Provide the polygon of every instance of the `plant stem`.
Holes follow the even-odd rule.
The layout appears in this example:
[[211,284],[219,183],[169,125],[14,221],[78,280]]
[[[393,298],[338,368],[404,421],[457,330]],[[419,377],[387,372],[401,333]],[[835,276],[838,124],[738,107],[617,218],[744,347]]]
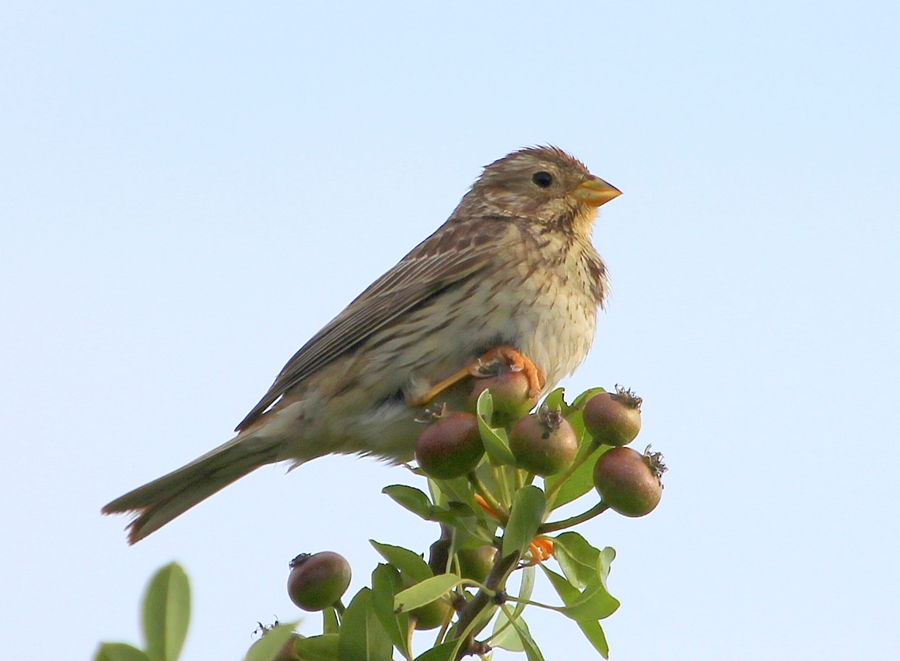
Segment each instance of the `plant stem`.
[[466,638],[460,648],[459,658],[466,655],[471,647],[475,636],[479,631],[475,630],[465,633],[484,609],[490,605],[493,598],[504,586],[506,581],[518,563],[520,553],[517,551],[504,558],[499,558],[493,566],[485,581],[485,586],[491,593],[481,589],[459,612],[459,616],[455,628],[460,635],[465,634]]
[[567,606],[555,606],[535,601],[515,598],[510,596],[506,598],[508,602],[512,603],[528,605],[558,612],[563,612]]
[[505,526],[509,518],[509,512],[502,504],[497,501],[487,488],[483,484],[474,471],[468,473],[468,479],[476,491],[494,511],[500,519],[501,525]]
[[609,507],[607,504],[601,501],[587,511],[564,520],[542,524],[538,530],[538,534],[545,534],[574,526],[591,519],[606,511]]

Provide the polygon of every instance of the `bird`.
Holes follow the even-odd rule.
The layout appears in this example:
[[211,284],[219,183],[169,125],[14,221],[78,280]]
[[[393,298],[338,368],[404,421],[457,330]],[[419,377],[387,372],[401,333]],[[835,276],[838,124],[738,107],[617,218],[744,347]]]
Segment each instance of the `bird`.
[[102,514],[131,513],[127,542],[134,544],[226,486],[264,465],[290,460],[292,468],[331,453],[370,456],[395,464],[411,461],[423,413],[437,404],[455,410],[466,406],[466,375],[476,375],[484,361],[505,361],[509,369],[523,370],[533,396],[548,392],[583,361],[592,345],[599,313],[608,294],[608,271],[590,239],[598,208],[622,193],[615,187],[591,173],[583,163],[554,145],[519,149],[486,166],[445,223],[372,284],[294,354],[258,403],[238,425],[232,439],[184,466],[118,498],[103,507]]

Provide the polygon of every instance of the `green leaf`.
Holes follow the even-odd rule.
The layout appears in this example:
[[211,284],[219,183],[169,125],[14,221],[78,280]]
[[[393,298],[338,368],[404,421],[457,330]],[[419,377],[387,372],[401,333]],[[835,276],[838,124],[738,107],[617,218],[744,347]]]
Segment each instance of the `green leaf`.
[[94,657],[94,661],[150,661],[148,656],[141,650],[125,643],[102,643],[98,649]]
[[146,645],[146,654],[153,661],[176,661],[184,644],[190,620],[190,587],[186,573],[178,564],[174,562],[160,569],[152,578],[145,593],[143,608],[143,626]]
[[607,660],[609,657],[609,647],[605,635],[599,622],[595,621],[578,621],[577,624],[593,647]]
[[[492,646],[501,647],[510,651],[525,651],[524,645],[517,631],[511,624],[505,610],[501,610],[495,624],[490,642]],[[521,580],[516,603],[512,613],[512,618],[519,618],[531,597],[535,582],[535,566],[531,565],[520,569]],[[527,626],[522,619],[522,624],[527,632]]]
[[410,511],[427,520],[429,517],[432,509],[432,505],[430,500],[426,494],[420,490],[406,485],[391,485],[381,490],[399,504]]
[[565,402],[564,398],[565,388],[558,388],[549,393],[539,407],[546,407],[552,410],[558,410],[565,416],[568,412],[570,408]]
[[573,602],[580,597],[580,592],[576,587],[570,584],[566,578],[549,569],[543,562],[540,566],[563,601],[564,605]]
[[600,552],[599,565],[599,571],[601,579],[605,586],[605,582],[611,568],[611,563],[616,559],[616,551],[611,547],[606,547]]
[[508,605],[503,604],[501,608],[515,630],[525,651],[526,657],[529,661],[544,661],[544,658],[537,645],[527,628],[524,621],[519,617],[511,616]]
[[526,606],[525,602],[531,599],[535,583],[535,565],[525,566],[521,571],[522,575],[518,597],[521,601],[516,604],[514,613],[517,617],[523,611]]
[[577,621],[594,621],[608,617],[618,609],[620,602],[609,594],[599,577],[595,577],[586,587],[578,598],[566,606],[562,612],[568,617]]
[[410,550],[397,546],[382,544],[370,539],[370,542],[379,554],[392,565],[405,574],[415,582],[420,582],[432,577],[433,573],[428,565],[421,556]]
[[587,402],[596,395],[607,391],[601,387],[595,387],[587,390],[580,394],[573,402],[570,409],[577,410],[583,409]]
[[435,502],[455,501],[465,503],[474,507],[474,500],[470,492],[467,478],[464,476],[450,480],[436,480],[433,478],[428,478],[429,488],[432,493],[440,493],[445,497],[441,499],[434,498]]
[[463,519],[476,517],[475,511],[468,505],[461,502],[453,501],[447,503],[447,508],[432,507],[427,520],[436,522],[456,524]]
[[338,655],[341,661],[391,661],[393,648],[390,638],[380,623],[372,605],[372,591],[368,588],[362,588],[353,599],[344,613],[339,636]]
[[408,615],[404,613],[394,614],[394,596],[403,590],[401,577],[399,571],[391,565],[379,564],[372,575],[373,597],[372,602],[376,615],[390,638],[392,643],[408,659],[412,658],[408,643]]
[[339,652],[339,635],[335,633],[330,633],[317,636],[313,636],[306,638],[299,638],[295,643],[294,648],[303,661],[340,661]]
[[461,581],[460,577],[454,574],[441,574],[421,582],[402,591],[394,597],[394,612],[406,612],[433,602],[444,595]]
[[458,645],[458,640],[451,640],[435,647],[425,652],[421,655],[416,657],[414,661],[454,661],[456,657],[456,649]]
[[599,562],[601,551],[588,543],[583,536],[575,532],[565,532],[555,538],[554,549],[554,555],[569,582],[580,589],[585,588],[593,578],[599,578]]
[[493,406],[492,395],[488,390],[484,390],[479,396],[476,402],[476,414],[483,417],[489,421],[492,419],[493,413]]
[[274,661],[291,638],[298,623],[295,622],[279,624],[268,630],[250,647],[244,661]]
[[490,392],[486,390],[479,395],[477,402],[477,417],[480,434],[488,457],[492,465],[513,465],[516,461],[509,448],[505,430],[492,428],[490,424],[493,412],[493,406]]
[[[448,524],[473,531],[477,530],[475,523],[476,512],[470,506],[462,502],[453,501],[447,502],[447,507],[438,507],[432,504],[427,495],[418,489],[404,485],[392,485],[382,489],[384,493],[406,509],[426,520]],[[466,522],[465,519],[474,519]]]
[[569,583],[567,579],[552,571],[542,564],[542,568],[565,605],[563,612],[566,616],[579,622],[586,621],[595,621],[609,616],[618,608],[619,602],[607,592],[599,577],[595,577],[582,592]]
[[515,552],[524,553],[537,533],[538,528],[544,517],[546,505],[544,492],[539,488],[533,485],[528,485],[518,490],[514,497],[509,520],[505,530],[502,542],[502,556],[506,557]]
[[[609,648],[602,628],[595,618],[594,620],[575,620],[577,624],[591,644],[604,658],[608,658]],[[562,599],[564,603],[572,603],[581,597],[581,593],[562,576],[548,569],[545,565],[541,564],[542,569]]]
[[[504,609],[501,609],[497,617],[489,643],[493,648],[501,648],[513,652],[525,652],[525,647],[523,641],[516,628],[512,624],[510,618]],[[520,624],[527,632],[527,625],[521,620]],[[517,618],[518,614],[513,611],[512,615],[513,619]]]

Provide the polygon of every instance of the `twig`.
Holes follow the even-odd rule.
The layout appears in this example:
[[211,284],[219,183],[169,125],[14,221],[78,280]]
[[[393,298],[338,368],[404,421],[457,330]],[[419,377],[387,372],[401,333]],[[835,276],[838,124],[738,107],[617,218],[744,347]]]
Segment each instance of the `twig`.
[[591,519],[606,511],[609,507],[607,504],[601,501],[587,511],[564,520],[542,524],[538,529],[538,534],[545,534],[574,526]]

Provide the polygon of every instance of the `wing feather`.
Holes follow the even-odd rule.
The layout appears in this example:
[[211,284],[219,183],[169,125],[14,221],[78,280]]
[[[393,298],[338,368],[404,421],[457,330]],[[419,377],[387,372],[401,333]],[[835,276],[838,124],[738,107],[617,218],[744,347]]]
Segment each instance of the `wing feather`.
[[490,222],[474,233],[470,224],[445,225],[412,251],[390,270],[377,280],[313,337],[290,359],[266,394],[237,427],[236,431],[243,430],[257,419],[286,392],[337,358],[357,347],[375,333],[439,292],[477,273],[489,263],[496,233],[505,231],[504,223]]

